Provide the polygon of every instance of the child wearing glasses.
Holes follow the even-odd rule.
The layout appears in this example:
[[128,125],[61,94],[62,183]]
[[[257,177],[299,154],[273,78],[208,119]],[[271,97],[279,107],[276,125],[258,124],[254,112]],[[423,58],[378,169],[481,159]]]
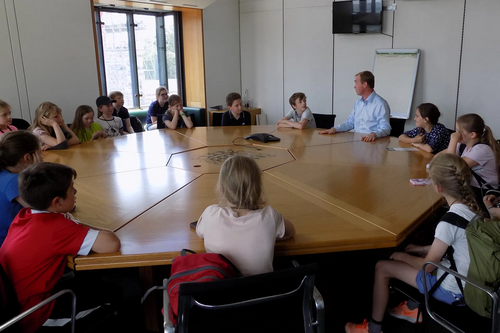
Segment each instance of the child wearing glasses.
[[165,87],[158,87],[156,90],[156,96],[157,100],[151,103],[150,107],[149,107],[146,119],[147,130],[154,130],[158,128],[158,121],[162,121],[163,116],[169,108],[168,100],[169,96],[168,91]]

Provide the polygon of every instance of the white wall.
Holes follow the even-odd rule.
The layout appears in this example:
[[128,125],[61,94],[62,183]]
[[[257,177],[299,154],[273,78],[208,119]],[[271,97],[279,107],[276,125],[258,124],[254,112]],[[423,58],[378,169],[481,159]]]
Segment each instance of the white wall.
[[283,111],[283,11],[281,0],[240,0],[240,29],[242,90],[249,90],[249,98],[253,100],[254,106],[259,107],[268,115],[268,123],[277,123],[278,119],[282,117]]
[[308,105],[314,113],[332,113],[332,73],[333,37],[331,33],[331,0],[312,0],[308,1],[294,0],[240,0],[240,17],[242,89],[248,89],[253,103],[268,115],[268,124],[276,123],[290,108],[288,100],[294,92],[304,92],[308,98]]
[[451,0],[438,0],[436,1],[397,1],[397,9],[395,17],[394,48],[417,48],[421,50],[421,54],[412,110],[411,117],[406,123],[406,129],[414,128],[414,120],[415,110],[418,105],[425,102],[431,102],[438,106],[442,114],[440,122],[449,128],[454,128],[458,81],[460,50],[462,31],[463,7],[463,1]]
[[498,100],[498,83],[500,76],[499,56],[500,52],[500,34],[498,34],[498,18],[500,14],[500,2],[496,0],[479,0],[467,2],[463,56],[462,60],[458,114],[477,113],[483,117],[487,125],[491,127],[496,138],[500,139],[500,110]]
[[206,94],[207,106],[223,105],[225,108],[225,99],[228,93],[233,92],[241,92],[240,42],[239,23],[239,5],[238,1],[230,0],[217,0],[203,10],[203,23],[205,66]]
[[285,113],[290,109],[289,98],[294,92],[302,92],[306,94],[308,106],[315,113],[332,114],[333,79],[333,64],[331,60],[333,56],[333,36],[331,32],[332,27],[331,0],[311,0],[307,1],[297,0],[284,1],[284,99],[283,103]]
[[[12,43],[3,43],[6,37],[3,28],[0,37],[3,46],[7,46],[8,51],[2,50],[0,65],[2,78],[5,72],[12,81],[5,91],[2,86],[2,92],[7,91],[6,101],[12,105],[16,116],[19,111],[23,118],[31,122],[30,114],[33,115],[38,105],[44,101],[50,101],[61,107],[66,122],[72,122],[77,105],[88,104],[95,107],[95,100],[99,94],[91,8],[90,1],[74,0],[46,0],[42,1],[22,0],[4,0],[9,29],[8,33]],[[14,54],[14,67],[8,56],[4,57],[3,52]],[[16,101],[16,94],[11,91],[15,87],[18,96]],[[15,79],[11,78],[13,67]]]
[[25,116],[24,118],[30,121],[27,103],[26,92],[26,88],[23,81],[17,81],[18,76],[22,78],[24,75],[21,61],[19,41],[17,30],[14,18],[8,16],[8,12],[12,13],[13,4],[11,0],[2,0],[0,3],[0,46],[0,67],[1,71],[0,88],[0,99],[4,100],[11,106],[12,116],[15,118],[23,118],[22,108],[21,105],[24,104]]

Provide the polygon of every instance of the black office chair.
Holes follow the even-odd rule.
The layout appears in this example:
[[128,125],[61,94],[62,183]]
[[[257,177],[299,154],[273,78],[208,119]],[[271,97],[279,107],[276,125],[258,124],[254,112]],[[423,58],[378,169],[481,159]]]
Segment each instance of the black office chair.
[[314,118],[316,123],[316,127],[318,128],[329,129],[335,126],[334,125],[334,124],[336,116],[335,114],[321,114],[313,113]]
[[138,117],[130,115],[130,120],[131,126],[134,131],[134,133],[138,133],[143,132],[145,131],[143,125],[141,121]]
[[76,304],[76,295],[69,289],[62,290],[34,306],[27,310],[21,313],[19,313],[20,306],[14,289],[2,266],[0,266],[0,332],[20,332],[20,328],[17,325],[19,321],[58,298],[66,294],[70,294],[71,298],[71,333],[75,332]]
[[[416,288],[410,286],[399,280],[393,279],[390,285],[391,290],[399,292],[407,298],[411,299],[419,304],[419,310],[423,315],[423,323],[415,326],[415,331],[434,332],[450,331],[454,333],[498,333],[500,326],[498,318],[498,291],[493,293],[483,286],[475,285],[489,295],[493,300],[493,310],[496,315],[491,319],[479,316],[467,306],[455,306],[446,304],[439,301],[430,296],[425,285],[427,281],[424,279],[424,286],[425,293],[421,294]],[[456,272],[439,264],[428,262],[424,265],[424,269],[429,264],[433,265],[452,275],[462,278],[469,284],[469,280]],[[423,329],[418,329],[421,324]]]
[[[324,332],[324,306],[322,297],[314,286],[315,275],[318,269],[317,263],[259,275],[228,279],[214,282],[190,283],[185,283],[179,286],[179,299],[177,332],[181,333],[190,332],[278,332]],[[168,318],[168,310],[164,312],[165,332],[174,332],[175,328]],[[168,304],[168,295],[164,290],[164,310]]]
[[12,121],[12,125],[16,127],[20,130],[25,130],[29,128],[30,124],[30,123],[23,119],[19,118],[13,118]]
[[404,133],[404,128],[406,120],[407,119],[391,118],[390,119],[390,123],[392,130],[391,128],[390,136],[398,137],[402,134]]
[[185,107],[184,106],[184,110],[187,111],[191,118],[194,127],[206,127],[207,125],[206,117],[207,113],[205,108]]
[[424,278],[424,292],[425,306],[427,313],[433,321],[444,327],[454,333],[491,333],[496,333],[500,332],[499,296],[500,290],[493,290],[489,287],[480,284],[460,274],[455,271],[440,264],[429,261],[423,265],[424,272],[428,265],[434,266],[441,270],[445,271],[472,286],[481,290],[492,299],[491,318],[486,318],[479,315],[466,306],[460,307],[445,305],[432,299],[427,291],[427,282]]
[[222,118],[223,113],[217,112],[213,112],[212,117],[212,122],[211,126],[215,127],[217,126],[221,126]]

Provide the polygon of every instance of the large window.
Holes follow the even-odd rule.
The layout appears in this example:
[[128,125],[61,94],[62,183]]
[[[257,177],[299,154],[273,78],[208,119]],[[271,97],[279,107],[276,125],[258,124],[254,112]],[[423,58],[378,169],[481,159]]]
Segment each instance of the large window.
[[179,18],[177,12],[150,12],[119,10],[97,7],[95,11],[96,18],[102,90],[104,94],[117,90],[123,92],[126,108],[146,109],[156,98],[155,91],[158,86],[166,86],[170,93],[182,96],[181,54],[179,44]]

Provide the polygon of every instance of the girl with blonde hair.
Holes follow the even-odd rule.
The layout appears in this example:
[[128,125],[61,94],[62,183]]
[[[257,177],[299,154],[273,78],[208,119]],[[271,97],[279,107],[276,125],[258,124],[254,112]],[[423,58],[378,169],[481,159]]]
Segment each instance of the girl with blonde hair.
[[[467,276],[470,260],[465,228],[476,215],[483,216],[481,212],[470,187],[471,175],[470,169],[465,161],[456,155],[443,153],[436,156],[431,162],[429,168],[429,175],[434,190],[444,198],[450,207],[449,211],[442,217],[436,228],[434,241],[431,245],[423,246],[410,244],[405,248],[405,252],[396,252],[387,260],[380,261],[376,264],[373,297],[372,316],[370,321],[365,320],[362,324],[347,323],[345,327],[346,333],[381,333],[382,322],[389,298],[389,281],[393,278],[400,280],[416,288],[424,294],[424,277],[427,281],[427,288],[431,288],[436,284],[443,274],[443,270],[438,270],[436,274],[431,274],[436,268],[430,265],[426,267],[426,272],[421,271],[423,264],[428,261],[441,262],[445,267],[450,267],[450,261],[443,258],[450,246],[453,248],[453,257],[458,273]],[[462,290],[465,285],[459,286],[453,275],[447,275],[432,294],[433,297],[448,304],[465,305]],[[422,321],[421,313],[417,319],[418,311],[418,304],[405,301],[395,308],[388,311],[391,316],[414,323]]]
[[490,189],[498,186],[500,174],[500,146],[495,139],[490,128],[486,126],[484,121],[479,115],[470,113],[460,116],[456,122],[456,131],[451,136],[449,145],[446,152],[461,156],[470,168],[473,176],[471,181],[471,185],[477,201],[485,212],[487,210],[483,203],[483,187]]
[[220,200],[219,205],[212,205],[205,209],[198,221],[196,229],[197,234],[204,239],[206,252],[223,254],[227,258],[238,268],[243,275],[254,275],[273,271],[274,244],[277,238],[281,240],[291,238],[295,233],[294,225],[271,207],[266,205],[263,188],[261,171],[253,158],[242,155],[236,155],[226,160],[222,165],[216,190]]
[[44,149],[49,149],[58,145],[66,141],[67,139],[68,146],[78,144],[79,140],[75,133],[68,127],[63,118],[61,109],[53,103],[49,102],[43,102],[38,107],[35,113],[35,119],[33,124],[29,128],[40,140],[43,143]]
[[6,103],[6,102],[0,99],[0,136],[1,136],[5,133],[18,130],[16,126],[12,126],[12,117],[11,112],[10,105]]

